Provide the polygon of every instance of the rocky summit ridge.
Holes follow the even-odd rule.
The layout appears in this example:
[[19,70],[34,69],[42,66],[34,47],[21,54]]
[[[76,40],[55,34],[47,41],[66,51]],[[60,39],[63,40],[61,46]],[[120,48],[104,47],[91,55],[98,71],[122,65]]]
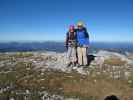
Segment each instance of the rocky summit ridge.
[[12,99],[10,100],[20,100],[20,98],[23,98],[23,100],[103,100],[107,95],[112,94],[118,95],[120,98],[124,98],[126,94],[129,98],[129,100],[133,99],[132,95],[133,89],[133,54],[128,52],[127,51],[125,55],[120,53],[101,50],[97,52],[89,54],[88,57],[88,66],[76,67],[78,66],[69,66],[69,68],[66,64],[66,52],[62,53],[52,52],[48,51],[42,52],[10,52],[0,53],[0,99],[3,100],[7,100],[7,97]]

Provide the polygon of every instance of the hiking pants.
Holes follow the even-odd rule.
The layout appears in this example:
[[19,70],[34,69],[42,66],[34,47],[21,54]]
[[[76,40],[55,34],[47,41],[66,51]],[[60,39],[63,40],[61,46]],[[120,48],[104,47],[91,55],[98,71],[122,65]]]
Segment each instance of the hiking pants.
[[78,61],[77,60],[76,53],[77,52],[75,47],[68,47],[67,56],[67,63],[74,62]]
[[87,48],[85,47],[79,47],[77,48],[78,60],[78,64],[81,65],[87,65]]

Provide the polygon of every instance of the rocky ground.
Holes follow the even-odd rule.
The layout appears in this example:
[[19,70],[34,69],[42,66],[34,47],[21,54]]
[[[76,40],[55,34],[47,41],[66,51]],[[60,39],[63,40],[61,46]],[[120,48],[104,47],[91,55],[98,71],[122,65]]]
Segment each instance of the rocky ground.
[[120,53],[105,51],[100,51],[98,52],[93,54],[89,54],[88,57],[88,61],[89,65],[85,67],[79,67],[73,66],[67,67],[66,62],[66,54],[64,53],[48,52],[20,52],[0,53],[0,100],[102,100],[107,96],[112,94],[117,95],[120,99],[121,100],[133,100],[133,54],[131,53],[126,53],[126,55],[120,54]]

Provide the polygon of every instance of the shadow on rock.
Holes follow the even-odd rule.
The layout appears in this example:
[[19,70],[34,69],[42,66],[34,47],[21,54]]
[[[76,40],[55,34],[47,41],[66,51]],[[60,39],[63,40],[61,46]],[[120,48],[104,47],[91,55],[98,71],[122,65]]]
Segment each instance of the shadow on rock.
[[90,64],[94,59],[95,61],[95,57],[97,56],[91,55],[87,55],[88,65],[90,65]]

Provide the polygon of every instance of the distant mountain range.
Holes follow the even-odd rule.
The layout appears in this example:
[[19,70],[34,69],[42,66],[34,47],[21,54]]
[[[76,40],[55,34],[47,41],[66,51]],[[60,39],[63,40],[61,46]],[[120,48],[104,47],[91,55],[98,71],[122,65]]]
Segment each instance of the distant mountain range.
[[[10,42],[8,43],[0,43],[0,52],[8,52],[23,51],[51,51],[62,52],[66,51],[66,47],[65,49],[64,44],[63,42],[20,42],[22,43],[18,42]],[[133,52],[133,44],[131,43],[111,43],[97,42],[94,42],[90,43],[90,52],[97,52],[99,50],[104,50],[113,51],[121,53],[129,52]]]

